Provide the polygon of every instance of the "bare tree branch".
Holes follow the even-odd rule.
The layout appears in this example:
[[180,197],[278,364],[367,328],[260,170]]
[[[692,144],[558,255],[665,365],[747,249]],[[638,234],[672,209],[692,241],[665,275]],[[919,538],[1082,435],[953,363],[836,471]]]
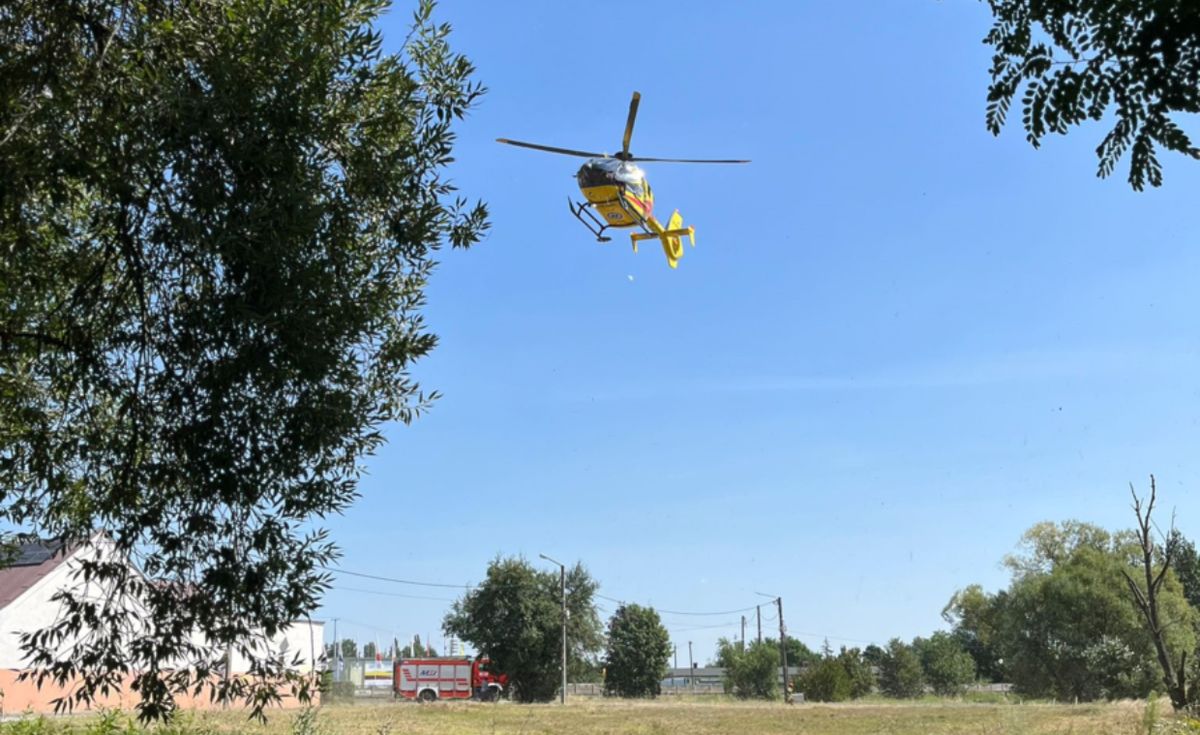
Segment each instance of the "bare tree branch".
[[[1154,532],[1158,530],[1153,524],[1152,515],[1156,502],[1156,480],[1151,474],[1149,499],[1143,501],[1131,484],[1130,489],[1133,500],[1133,508],[1137,521],[1136,533],[1141,553],[1142,569],[1145,581],[1144,591],[1128,571],[1122,570],[1135,605],[1142,614],[1155,646],[1157,656],[1162,672],[1164,685],[1175,709],[1180,710],[1188,706],[1190,698],[1187,684],[1186,653],[1180,658],[1179,670],[1175,668],[1167,644],[1165,631],[1177,621],[1162,622],[1158,604],[1159,594],[1166,580],[1175,543],[1170,537],[1164,537],[1164,545],[1157,555],[1161,568],[1155,569],[1157,547],[1154,538]],[[1172,520],[1172,531],[1174,527],[1174,514]]]

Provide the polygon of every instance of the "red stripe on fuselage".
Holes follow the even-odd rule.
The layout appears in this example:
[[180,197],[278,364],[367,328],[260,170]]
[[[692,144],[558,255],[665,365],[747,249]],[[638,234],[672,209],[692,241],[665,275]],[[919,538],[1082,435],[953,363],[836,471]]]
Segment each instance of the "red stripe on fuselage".
[[641,212],[645,216],[649,216],[652,210],[652,203],[648,203],[632,194],[626,194],[623,192],[626,201],[635,205]]

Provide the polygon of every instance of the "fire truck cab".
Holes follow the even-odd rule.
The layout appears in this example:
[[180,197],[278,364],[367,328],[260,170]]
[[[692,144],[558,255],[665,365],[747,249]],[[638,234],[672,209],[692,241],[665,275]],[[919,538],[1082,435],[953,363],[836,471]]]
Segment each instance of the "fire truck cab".
[[424,702],[431,702],[443,699],[474,699],[484,701],[494,701],[503,695],[508,676],[492,674],[488,669],[489,660],[482,656],[475,659],[468,657],[430,657],[401,659],[396,661],[393,679],[394,697]]

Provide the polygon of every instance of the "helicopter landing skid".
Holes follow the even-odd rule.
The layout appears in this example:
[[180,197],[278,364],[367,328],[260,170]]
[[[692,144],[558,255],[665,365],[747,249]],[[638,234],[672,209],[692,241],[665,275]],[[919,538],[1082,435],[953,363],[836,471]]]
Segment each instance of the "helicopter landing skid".
[[[598,242],[610,242],[611,238],[601,234],[610,226],[599,219],[591,210],[589,204],[576,203],[568,196],[568,205],[573,215],[591,232],[596,236]],[[587,219],[583,218],[586,213]]]

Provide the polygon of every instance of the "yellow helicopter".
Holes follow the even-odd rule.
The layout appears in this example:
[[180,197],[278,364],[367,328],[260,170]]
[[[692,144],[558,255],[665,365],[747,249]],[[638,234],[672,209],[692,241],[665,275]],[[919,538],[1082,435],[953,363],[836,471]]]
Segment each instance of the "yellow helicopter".
[[657,238],[661,241],[669,266],[674,269],[683,255],[682,237],[688,237],[691,245],[695,245],[695,227],[683,225],[682,215],[676,209],[665,226],[652,215],[654,196],[644,173],[635,162],[662,162],[734,164],[749,163],[749,160],[712,160],[655,158],[633,156],[628,150],[640,101],[640,94],[634,91],[630,105],[621,152],[612,155],[547,146],[502,138],[496,140],[501,143],[549,152],[588,158],[575,175],[586,202],[577,203],[568,198],[569,207],[573,215],[596,236],[599,243],[612,240],[603,234],[610,227],[640,227],[642,231],[631,233],[632,249],[637,253],[638,241]]

